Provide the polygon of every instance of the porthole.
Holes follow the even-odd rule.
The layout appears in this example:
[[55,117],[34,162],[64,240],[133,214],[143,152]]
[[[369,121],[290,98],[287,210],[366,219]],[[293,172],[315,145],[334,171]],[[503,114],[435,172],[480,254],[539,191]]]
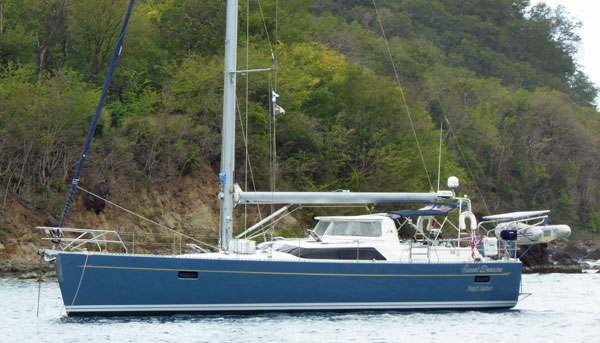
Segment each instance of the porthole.
[[179,271],[178,276],[180,277],[178,278],[189,279],[194,279],[198,278],[198,272],[190,271]]
[[490,281],[490,276],[488,275],[479,275],[474,277],[474,282],[479,283],[486,283]]

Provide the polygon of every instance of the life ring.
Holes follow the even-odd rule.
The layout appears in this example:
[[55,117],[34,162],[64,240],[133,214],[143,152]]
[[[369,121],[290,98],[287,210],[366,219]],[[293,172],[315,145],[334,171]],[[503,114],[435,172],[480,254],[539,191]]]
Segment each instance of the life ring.
[[459,220],[459,229],[462,230],[466,230],[466,225],[465,221],[467,217],[468,218],[470,223],[470,229],[472,232],[477,230],[477,221],[475,216],[472,212],[468,211],[467,211],[460,213]]
[[[430,216],[422,216],[417,219],[417,230],[420,232],[431,231],[434,221],[434,217]],[[425,225],[424,222],[427,221]]]

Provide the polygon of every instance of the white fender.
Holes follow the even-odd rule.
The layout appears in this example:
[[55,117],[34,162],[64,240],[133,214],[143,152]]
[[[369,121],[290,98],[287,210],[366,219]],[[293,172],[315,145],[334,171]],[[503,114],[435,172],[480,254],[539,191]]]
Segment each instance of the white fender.
[[[430,231],[433,227],[434,217],[430,216],[419,216],[417,220],[417,230],[420,232]],[[424,223],[426,220],[428,224],[424,225]]]
[[459,220],[459,229],[462,230],[466,230],[466,221],[465,223],[466,218],[468,218],[470,223],[470,230],[472,231],[476,231],[477,229],[477,221],[475,216],[472,212],[468,211],[467,211],[460,213]]

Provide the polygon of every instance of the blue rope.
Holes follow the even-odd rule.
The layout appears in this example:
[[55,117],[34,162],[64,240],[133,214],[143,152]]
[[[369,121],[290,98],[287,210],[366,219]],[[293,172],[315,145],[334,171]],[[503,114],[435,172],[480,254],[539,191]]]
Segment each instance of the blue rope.
[[[120,55],[127,26],[135,0],[131,0],[126,13],[120,33],[119,37],[117,41],[107,73],[101,96],[98,103],[95,114],[92,120],[87,137],[76,172],[72,181],[72,185],[68,195],[64,210],[60,219],[59,228],[62,228],[72,200],[73,195],[78,183],[83,167],[100,115],[103,104],[110,84],[112,80],[113,74]],[[58,235],[61,231],[57,230],[56,234]]]

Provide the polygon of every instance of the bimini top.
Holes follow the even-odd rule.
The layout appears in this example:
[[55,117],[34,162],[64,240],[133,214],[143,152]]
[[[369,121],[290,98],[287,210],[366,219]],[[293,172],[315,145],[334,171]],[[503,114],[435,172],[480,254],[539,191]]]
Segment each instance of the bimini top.
[[515,220],[538,216],[546,214],[550,212],[550,210],[540,210],[538,211],[526,211],[514,212],[502,214],[495,215],[485,216],[481,219],[488,220],[498,221],[507,220]]
[[447,216],[449,212],[453,211],[460,206],[459,202],[448,202],[446,203],[437,203],[429,204],[421,209],[415,210],[408,210],[410,209],[388,212],[388,215],[395,219],[401,217],[410,217],[433,216]]

